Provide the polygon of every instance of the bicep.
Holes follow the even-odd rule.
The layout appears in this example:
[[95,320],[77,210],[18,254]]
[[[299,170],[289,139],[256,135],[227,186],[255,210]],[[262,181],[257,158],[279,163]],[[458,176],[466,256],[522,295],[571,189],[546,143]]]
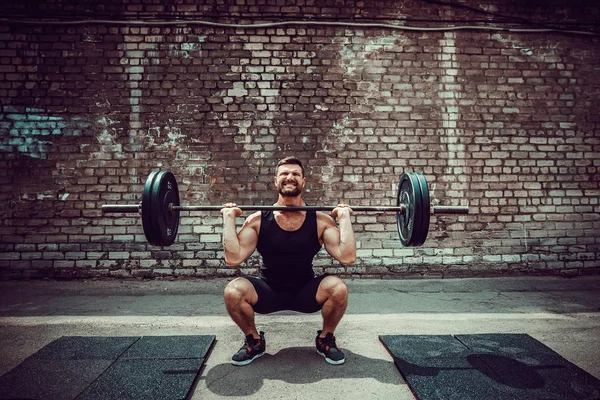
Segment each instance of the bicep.
[[330,255],[339,261],[340,251],[340,231],[336,226],[334,222],[328,222],[325,227],[322,235],[322,239],[326,250]]
[[244,224],[238,233],[238,240],[240,247],[240,255],[244,260],[249,257],[253,253],[256,248],[258,241],[258,230],[256,225],[256,221],[248,219]]

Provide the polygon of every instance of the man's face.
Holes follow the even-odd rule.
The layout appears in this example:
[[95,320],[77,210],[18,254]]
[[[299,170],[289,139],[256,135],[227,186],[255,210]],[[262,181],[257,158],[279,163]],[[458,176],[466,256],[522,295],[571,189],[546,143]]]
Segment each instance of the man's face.
[[295,197],[301,194],[305,185],[306,180],[303,176],[301,166],[294,164],[284,164],[279,166],[275,178],[275,182],[278,192],[283,196]]

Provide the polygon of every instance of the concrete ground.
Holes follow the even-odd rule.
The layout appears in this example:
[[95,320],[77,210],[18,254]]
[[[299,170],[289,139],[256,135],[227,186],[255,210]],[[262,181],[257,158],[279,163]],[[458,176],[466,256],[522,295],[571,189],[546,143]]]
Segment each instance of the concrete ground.
[[386,334],[436,334],[527,333],[596,377],[600,378],[600,276],[567,279],[554,277],[433,280],[346,280],[350,293],[348,310],[336,333],[338,345],[346,351],[346,364],[339,366],[328,365],[314,350],[314,338],[320,326],[320,315],[283,312],[257,318],[258,329],[266,331],[267,354],[246,367],[233,367],[229,359],[242,343],[244,338],[227,316],[221,293],[228,280],[144,281],[60,281],[0,282],[0,376],[51,341],[65,335],[116,336],[152,335],[216,335],[217,340],[191,398],[204,400],[242,397],[252,399],[309,399],[319,397],[333,399],[414,399],[378,336]]

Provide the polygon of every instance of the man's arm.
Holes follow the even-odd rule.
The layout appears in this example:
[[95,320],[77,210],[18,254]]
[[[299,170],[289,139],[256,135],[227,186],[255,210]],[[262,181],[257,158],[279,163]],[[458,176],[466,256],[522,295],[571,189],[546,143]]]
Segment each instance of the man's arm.
[[[356,260],[356,238],[351,223],[351,209],[346,206],[339,206],[332,211],[333,218],[323,213],[318,213],[319,217],[319,221],[325,225],[322,237],[323,242],[328,253],[334,258],[343,264],[353,264]],[[338,220],[339,230],[334,220],[335,216]]]
[[239,232],[236,233],[236,217],[242,214],[241,209],[230,206],[221,210],[223,217],[223,241],[225,263],[231,266],[236,266],[240,264],[250,257],[256,248],[258,241],[257,227],[260,223],[260,211],[251,215],[246,219]]

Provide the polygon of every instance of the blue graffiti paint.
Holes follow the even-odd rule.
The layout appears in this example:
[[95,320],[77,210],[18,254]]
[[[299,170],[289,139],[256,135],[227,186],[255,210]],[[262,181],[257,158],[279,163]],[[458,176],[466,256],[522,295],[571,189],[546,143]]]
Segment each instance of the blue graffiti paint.
[[25,108],[20,110],[12,106],[4,106],[0,113],[0,151],[7,152],[17,152],[32,158],[47,159],[48,153],[52,151],[53,139],[58,136],[79,136],[89,124],[81,117],[72,117],[66,120],[63,116],[49,115],[44,109],[32,108]]

